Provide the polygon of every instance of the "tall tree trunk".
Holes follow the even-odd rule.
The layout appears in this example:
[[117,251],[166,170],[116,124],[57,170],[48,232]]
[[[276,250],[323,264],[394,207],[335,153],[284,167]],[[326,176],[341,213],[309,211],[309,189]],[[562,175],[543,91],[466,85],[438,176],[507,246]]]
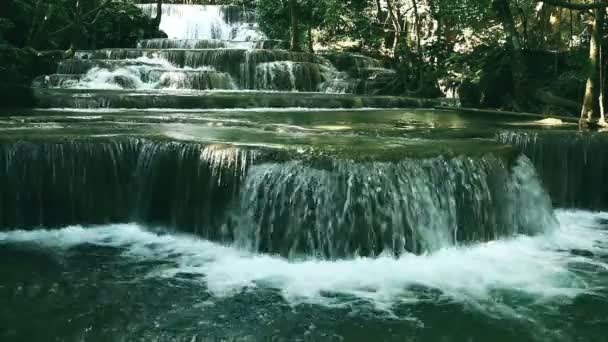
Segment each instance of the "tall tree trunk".
[[290,47],[293,52],[299,50],[299,41],[298,22],[297,11],[296,0],[289,0],[289,6],[290,16],[291,28]]
[[375,0],[376,8],[376,14],[377,18],[380,23],[383,23],[385,20],[384,11],[383,13],[382,8],[380,0]]
[[493,0],[492,4],[498,18],[502,24],[510,52],[511,62],[511,69],[513,85],[513,93],[515,100],[514,106],[519,110],[525,109],[528,99],[527,71],[521,41],[518,34],[510,7],[509,0]]
[[162,18],[162,9],[163,1],[161,0],[157,0],[156,3],[156,15],[153,22],[155,27],[158,29],[159,29]]
[[601,45],[602,43],[604,18],[607,10],[603,7],[594,9],[594,15],[589,52],[588,78],[586,83],[586,87],[580,119],[581,125],[606,125],[600,112],[600,74],[599,76]]
[[40,44],[44,40],[44,36],[48,35],[47,26],[49,22],[53,16],[54,8],[54,4],[49,4],[44,16],[41,20],[36,26],[36,28],[33,34],[29,39],[29,41],[27,45],[36,49],[43,47],[48,46],[48,41],[44,44]]
[[392,0],[386,0],[386,2],[388,13],[394,28],[394,39],[392,48],[393,50],[393,55],[396,59],[398,57],[399,45],[401,37],[403,31],[401,25],[399,15],[393,4]]
[[70,47],[66,53],[66,57],[71,58],[73,57],[77,49],[81,47],[80,44],[82,41],[83,28],[82,19],[82,13],[80,4],[80,0],[76,0],[75,5],[74,13],[73,24],[71,28],[70,43]]
[[26,43],[26,46],[33,47],[33,43],[36,32],[38,32],[41,24],[45,19],[44,17],[43,0],[37,0],[34,11],[32,14],[32,20]]
[[417,55],[419,78],[418,91],[420,92],[424,87],[425,79],[425,73],[423,55],[423,50],[421,40],[421,25],[419,12],[418,5],[418,0],[412,0],[415,22],[416,45],[417,49]]
[[308,30],[307,34],[308,38],[308,50],[310,53],[314,53],[314,45],[312,29],[312,25],[310,23],[308,26]]

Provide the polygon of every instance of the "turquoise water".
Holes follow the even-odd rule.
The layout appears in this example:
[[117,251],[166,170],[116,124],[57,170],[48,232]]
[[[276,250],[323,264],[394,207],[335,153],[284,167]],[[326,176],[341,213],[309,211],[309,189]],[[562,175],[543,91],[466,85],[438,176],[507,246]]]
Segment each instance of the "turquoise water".
[[348,341],[604,341],[607,326],[608,236],[608,214],[558,210],[559,228],[537,237],[519,236],[499,241],[445,249],[432,254],[416,256],[365,258],[336,261],[308,260],[292,261],[274,256],[251,253],[185,235],[176,235],[132,224],[110,225],[86,228],[74,226],[58,230],[13,231],[0,234],[1,274],[0,337],[5,341],[205,341],[209,340]]
[[[608,322],[608,213],[566,209],[569,202],[553,196],[554,211],[543,188],[551,186],[551,195],[559,193],[561,183],[549,177],[552,169],[563,178],[566,199],[588,196],[571,191],[582,174],[600,178],[590,171],[604,168],[600,153],[574,172],[559,173],[554,159],[573,166],[574,151],[601,152],[602,140],[589,140],[568,125],[547,128],[532,119],[422,110],[354,111],[301,110],[198,111],[162,110],[57,110],[5,112],[0,121],[0,160],[3,177],[0,198],[0,341],[467,341],[605,341]],[[601,205],[602,188],[592,193]],[[578,143],[564,150],[557,144]]]

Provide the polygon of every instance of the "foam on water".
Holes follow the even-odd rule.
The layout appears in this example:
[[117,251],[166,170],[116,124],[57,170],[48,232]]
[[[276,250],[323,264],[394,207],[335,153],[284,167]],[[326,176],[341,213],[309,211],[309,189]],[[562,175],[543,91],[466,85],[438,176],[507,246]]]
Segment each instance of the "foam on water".
[[128,67],[111,71],[111,70],[104,68],[92,68],[78,83],[73,86],[73,88],[96,89],[111,89],[115,90],[124,89],[144,89],[144,84],[140,79],[136,69]]
[[[418,256],[410,254],[397,258],[387,256],[336,261],[307,260],[291,261],[274,256],[253,254],[227,246],[223,246],[189,236],[156,233],[134,224],[109,225],[95,228],[69,227],[59,230],[16,231],[0,233],[0,244],[31,243],[50,249],[65,249],[84,244],[114,247],[124,249],[124,258],[166,261],[172,262],[154,272],[150,277],[177,277],[181,274],[200,275],[203,282],[212,294],[219,297],[230,296],[245,290],[252,291],[260,287],[279,289],[285,299],[295,304],[304,302],[328,305],[345,304],[335,293],[371,302],[382,309],[394,304],[421,300],[412,287],[418,286],[438,290],[448,299],[481,307],[498,306],[492,298],[494,291],[510,291],[534,297],[536,303],[553,300],[568,301],[583,293],[593,293],[606,287],[593,277],[598,270],[608,271],[608,263],[594,257],[608,255],[608,230],[602,229],[601,222],[608,219],[608,213],[594,213],[578,211],[557,211],[560,227],[537,237],[523,236],[465,247],[447,248],[431,254]],[[571,252],[581,250],[594,254],[590,255]],[[590,268],[573,267],[587,264]]]
[[[242,41],[257,41],[262,40],[266,37],[257,29],[257,26],[252,23],[246,22],[227,22],[225,14],[226,7],[218,6],[186,5],[163,4],[163,14],[159,29],[166,33],[170,39],[212,39]],[[137,5],[146,13],[152,17],[156,16],[156,4],[141,4]]]
[[95,67],[91,69],[77,82],[72,84],[67,88],[80,89],[102,89],[119,90],[123,89],[142,90],[165,89],[169,90],[186,89],[193,89],[210,90],[218,88],[224,90],[235,90],[236,86],[230,75],[216,71],[213,67],[205,66],[194,68],[189,67],[177,68],[164,58],[156,57],[142,57],[130,60],[135,64],[116,68]]

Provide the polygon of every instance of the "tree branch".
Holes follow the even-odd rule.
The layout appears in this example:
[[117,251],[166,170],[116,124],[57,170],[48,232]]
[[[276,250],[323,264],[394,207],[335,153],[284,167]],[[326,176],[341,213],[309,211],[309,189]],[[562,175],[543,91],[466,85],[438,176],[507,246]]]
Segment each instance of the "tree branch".
[[[83,19],[93,14],[98,13],[102,10],[104,9],[112,3],[112,0],[106,0],[105,2],[96,8],[84,14],[81,18]],[[62,28],[48,35],[53,36],[64,32],[72,28],[75,24],[75,22],[73,22]]]

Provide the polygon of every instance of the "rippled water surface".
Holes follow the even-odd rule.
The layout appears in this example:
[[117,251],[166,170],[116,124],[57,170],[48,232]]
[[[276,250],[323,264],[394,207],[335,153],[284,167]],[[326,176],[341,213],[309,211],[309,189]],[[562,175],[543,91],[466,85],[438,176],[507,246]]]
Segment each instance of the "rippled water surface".
[[404,255],[398,258],[388,256],[335,261],[311,260],[289,260],[268,255],[253,254],[186,235],[165,234],[162,229],[126,224],[86,228],[74,226],[58,230],[15,231],[0,233],[0,322],[0,339],[4,341],[199,341],[209,339],[247,340],[428,341],[605,341],[608,320],[608,213],[557,210],[559,227],[535,238],[526,236],[441,250],[427,255]]

